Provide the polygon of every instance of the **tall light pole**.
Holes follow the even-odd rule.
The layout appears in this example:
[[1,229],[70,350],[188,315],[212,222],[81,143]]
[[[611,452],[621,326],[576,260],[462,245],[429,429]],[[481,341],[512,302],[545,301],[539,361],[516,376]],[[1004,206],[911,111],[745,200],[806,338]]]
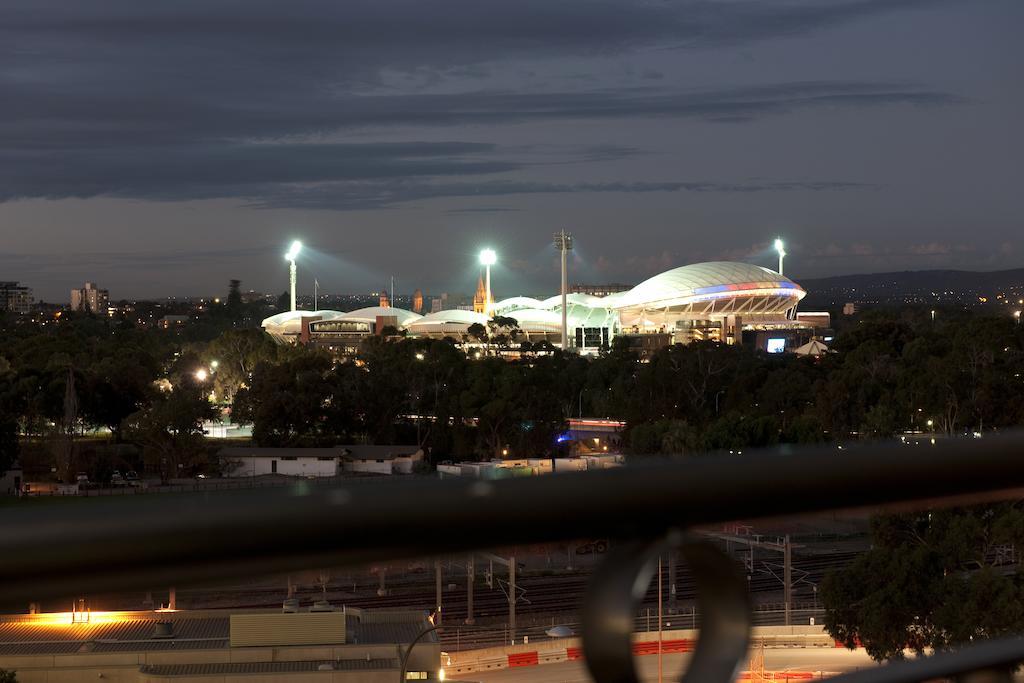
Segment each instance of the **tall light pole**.
[[490,266],[496,263],[496,252],[492,249],[488,248],[481,251],[479,257],[479,262],[485,266],[485,291],[484,314],[490,320],[491,303],[492,295],[491,297]]
[[567,233],[564,229],[554,234],[554,247],[559,250],[561,259],[561,347],[564,352],[568,347],[567,320],[567,254],[573,247],[573,239],[571,233]]
[[781,238],[776,238],[774,242],[774,247],[778,254],[779,260],[778,273],[783,276],[783,262],[786,252],[784,248],[784,244]]
[[291,311],[297,311],[296,298],[296,260],[298,255],[302,248],[302,243],[296,239],[290,246],[289,251],[285,254],[285,258],[289,263],[290,297]]

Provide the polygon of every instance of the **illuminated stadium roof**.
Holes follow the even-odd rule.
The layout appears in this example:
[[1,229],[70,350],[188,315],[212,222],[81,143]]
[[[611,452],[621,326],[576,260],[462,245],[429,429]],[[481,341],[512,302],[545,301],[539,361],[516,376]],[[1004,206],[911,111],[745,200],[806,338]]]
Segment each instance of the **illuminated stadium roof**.
[[498,314],[503,314],[506,312],[523,309],[539,309],[550,308],[543,302],[535,298],[520,296],[516,296],[493,303],[491,307],[492,312]]
[[469,326],[475,323],[486,325],[488,318],[484,314],[458,309],[450,309],[429,314],[412,321],[405,326],[409,333],[414,335],[437,336],[457,336],[465,333]]
[[267,318],[263,320],[262,325],[263,329],[278,341],[286,341],[289,336],[298,336],[301,332],[301,322],[304,317],[317,318],[324,320],[331,320],[338,319],[346,314],[332,310],[321,310],[315,311],[297,310],[283,312]]
[[[797,303],[807,294],[800,286],[775,271],[756,265],[733,262],[708,262],[679,267],[652,277],[627,291],[613,294],[603,299],[605,305],[618,309],[640,309],[653,310],[688,308],[704,303],[727,300],[733,303],[757,298],[773,300],[763,309],[753,309],[762,313],[784,311]],[[722,312],[722,306],[712,305],[712,312]],[[741,308],[737,305],[728,308]]]
[[353,320],[374,323],[379,316],[387,316],[396,317],[400,327],[419,319],[423,316],[408,310],[392,307],[384,307],[377,306],[373,307],[368,307],[344,313],[340,317],[346,320]]
[[[734,262],[707,262],[678,267],[648,279],[629,290],[602,297],[574,292],[567,296],[568,325],[571,329],[584,328],[593,339],[595,329],[605,329],[602,339],[628,328],[638,331],[682,329],[678,326],[686,321],[719,320],[735,314],[746,326],[785,323],[788,312],[807,294],[800,286],[777,272],[757,265]],[[488,320],[484,314],[458,309],[445,310],[424,316],[399,308],[368,307],[347,313],[332,311],[298,311],[282,313],[265,320],[262,327],[280,341],[295,337],[301,332],[301,319],[306,316],[318,316],[325,320],[340,319],[372,323],[380,316],[396,316],[399,326],[413,336],[460,337],[475,323],[486,325]],[[561,328],[561,297],[557,295],[543,300],[527,297],[512,297],[493,304],[492,314],[515,318],[526,337],[559,333]]]

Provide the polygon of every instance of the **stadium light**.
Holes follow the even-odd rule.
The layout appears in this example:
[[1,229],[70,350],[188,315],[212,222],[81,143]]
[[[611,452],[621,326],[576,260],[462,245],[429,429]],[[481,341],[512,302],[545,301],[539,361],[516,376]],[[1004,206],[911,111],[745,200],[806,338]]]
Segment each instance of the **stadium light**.
[[564,352],[568,347],[567,320],[567,252],[573,249],[573,240],[572,235],[564,230],[561,230],[554,234],[554,247],[559,250],[561,259],[561,313],[562,317],[561,326],[561,347]]
[[297,310],[296,299],[296,260],[303,246],[300,240],[296,240],[292,242],[288,251],[284,256],[289,263],[290,299],[291,311]]
[[492,300],[490,278],[490,267],[496,263],[497,259],[496,253],[493,249],[487,248],[480,252],[479,257],[479,261],[485,268],[485,291],[484,314],[490,320],[491,300]]
[[778,272],[781,276],[783,273],[783,260],[786,255],[784,244],[781,238],[776,238],[774,242],[774,248],[778,253],[779,259],[779,263]]

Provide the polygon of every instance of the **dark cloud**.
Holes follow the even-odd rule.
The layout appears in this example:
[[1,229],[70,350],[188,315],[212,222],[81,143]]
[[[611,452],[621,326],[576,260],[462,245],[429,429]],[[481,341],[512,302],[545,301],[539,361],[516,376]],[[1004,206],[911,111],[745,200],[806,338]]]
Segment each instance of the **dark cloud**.
[[[807,82],[688,91],[643,87],[607,90],[541,92],[515,85],[478,89],[495,63],[544,57],[608,55],[657,46],[688,47],[745,43],[802,33],[878,13],[933,4],[924,0],[817,0],[780,4],[757,0],[656,2],[608,0],[452,0],[442,3],[402,0],[212,2],[195,0],[164,4],[119,0],[94,4],[52,0],[20,0],[0,6],[0,200],[104,196],[164,200],[239,198],[263,205],[302,206],[325,194],[322,183],[369,188],[369,196],[332,202],[336,206],[387,206],[435,187],[448,197],[454,185],[422,180],[516,172],[542,160],[523,160],[507,149],[466,142],[363,144],[336,141],[362,132],[400,126],[427,128],[547,121],[670,117],[729,123],[820,107],[941,106],[961,101],[954,95],[902,82]],[[613,161],[640,151],[609,145],[566,152],[562,162]],[[415,78],[416,86],[394,86],[394,72]],[[427,93],[421,88],[451,82],[458,87]],[[637,82],[662,75],[646,69]],[[414,191],[391,191],[396,182]],[[382,194],[372,183],[386,180]]]
[[[277,130],[277,140],[221,139],[214,130],[196,131],[192,140],[131,139],[88,142],[88,135],[76,137],[77,143],[54,149],[51,144],[36,148],[29,142],[37,137],[59,137],[59,132],[44,132],[46,121],[25,124],[41,130],[0,147],[0,200],[33,197],[53,198],[106,196],[158,200],[226,198],[257,199],[258,205],[310,206],[309,198],[327,194],[318,183],[498,174],[551,160],[515,161],[513,150],[499,150],[495,145],[465,142],[344,144],[325,142],[279,142],[280,137],[309,128],[292,121],[294,128]],[[889,105],[942,106],[960,101],[954,96],[896,84],[812,82],[670,94],[644,88],[615,93],[495,93],[354,97],[338,105],[334,120],[336,128],[408,124],[445,125],[533,120],[683,117],[722,122],[734,122],[821,106],[867,107]],[[603,145],[563,151],[564,161],[608,161],[638,154],[638,149],[613,145]],[[372,193],[357,201],[333,200],[333,208],[382,206],[400,201],[389,191],[384,198]],[[416,193],[443,185],[418,184]],[[308,113],[324,121],[331,112]]]
[[255,202],[257,206],[277,208],[281,207],[311,209],[358,210],[386,208],[403,203],[421,200],[445,198],[490,197],[535,194],[688,192],[745,193],[803,191],[835,191],[869,189],[876,186],[868,184],[833,181],[803,182],[767,182],[725,183],[705,181],[675,182],[554,183],[505,181],[480,181],[469,183],[427,183],[411,181],[391,181],[376,183],[334,184],[302,189],[294,188],[275,196],[269,187],[265,197]]

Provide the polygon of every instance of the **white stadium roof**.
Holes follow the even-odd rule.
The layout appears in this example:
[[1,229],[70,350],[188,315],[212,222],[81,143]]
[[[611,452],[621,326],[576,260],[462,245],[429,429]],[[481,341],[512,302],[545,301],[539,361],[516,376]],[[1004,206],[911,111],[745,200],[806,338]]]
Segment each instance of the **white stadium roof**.
[[413,334],[432,335],[436,336],[457,335],[464,333],[469,326],[475,323],[486,325],[489,319],[484,314],[458,309],[449,309],[426,315],[415,320],[406,325],[406,329]]
[[[574,327],[608,327],[613,332],[621,327],[666,327],[678,320],[703,320],[730,315],[761,321],[777,318],[796,305],[806,294],[802,287],[777,272],[764,267],[745,263],[720,261],[693,264],[676,268],[647,279],[629,290],[602,297],[573,292],[567,296],[569,326]],[[449,309],[424,316],[399,308],[369,307],[346,313],[335,311],[288,311],[263,320],[263,328],[281,342],[300,334],[302,317],[318,317],[324,320],[340,319],[373,322],[380,316],[396,316],[399,325],[411,334],[438,337],[463,335],[471,324],[487,324],[488,318],[484,314],[458,309]],[[557,333],[561,325],[561,297],[557,295],[543,300],[520,296],[508,298],[493,304],[492,313],[514,318],[526,334]]]
[[372,323],[376,321],[377,317],[384,316],[396,317],[399,327],[424,317],[416,313],[401,308],[376,306],[363,308],[341,314],[341,319]]
[[791,301],[787,308],[802,299],[805,294],[804,290],[789,279],[770,269],[755,265],[735,262],[709,262],[684,266],[667,271],[642,282],[628,291],[616,293],[604,298],[605,304],[621,310],[626,308],[659,309],[682,306],[708,300],[772,296]]
[[492,304],[491,309],[493,313],[504,314],[507,312],[524,309],[539,309],[550,308],[546,303],[532,297],[518,296],[502,300]]

